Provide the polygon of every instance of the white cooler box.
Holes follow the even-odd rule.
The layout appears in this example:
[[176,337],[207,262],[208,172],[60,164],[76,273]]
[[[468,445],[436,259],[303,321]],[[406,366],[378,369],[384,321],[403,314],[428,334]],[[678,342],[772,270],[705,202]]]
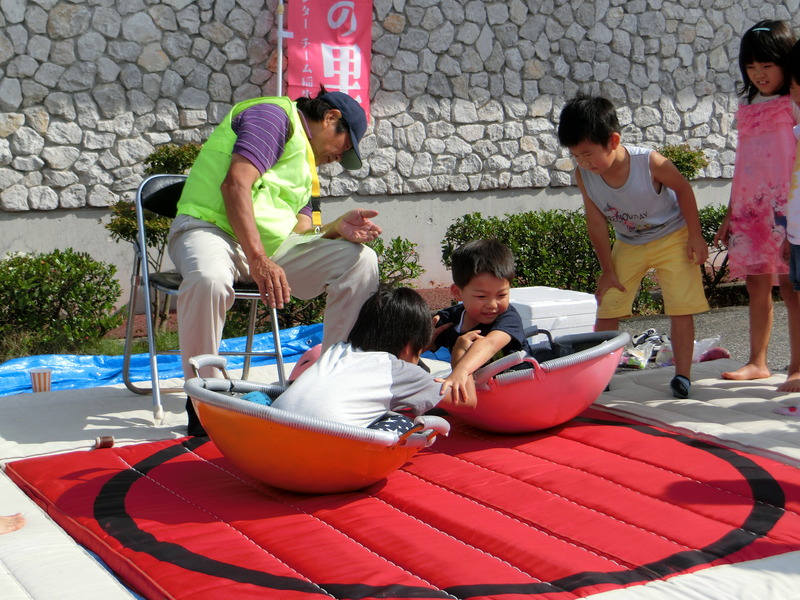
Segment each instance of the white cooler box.
[[594,327],[597,305],[594,295],[587,293],[540,286],[511,289],[510,298],[511,303],[520,314],[525,327],[535,325],[550,332],[554,336],[578,333],[592,332]]

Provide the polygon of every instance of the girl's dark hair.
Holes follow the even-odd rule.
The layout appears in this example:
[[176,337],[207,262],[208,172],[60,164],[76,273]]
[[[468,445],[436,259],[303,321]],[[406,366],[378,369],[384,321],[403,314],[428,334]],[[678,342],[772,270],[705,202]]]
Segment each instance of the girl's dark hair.
[[415,291],[409,288],[394,288],[382,283],[378,290],[364,303],[347,340],[357,349],[365,351],[387,351],[397,357],[409,343],[413,352],[418,353],[429,344],[433,333],[433,329],[431,312],[425,300]]
[[789,54],[796,41],[793,33],[787,23],[783,21],[764,20],[757,23],[745,32],[740,43],[739,64],[743,79],[743,86],[740,93],[746,97],[748,102],[752,102],[758,90],[747,75],[747,66],[753,62],[774,63],[782,69],[784,77],[784,85],[779,91],[780,96],[788,93],[790,81],[790,75],[787,69]]
[[456,286],[463,288],[475,277],[483,273],[488,273],[499,279],[512,283],[515,275],[515,262],[513,254],[507,246],[495,240],[474,240],[464,244],[455,250],[451,256],[451,266],[453,281]]
[[568,148],[574,147],[586,141],[606,147],[609,143],[613,133],[621,133],[621,129],[615,108],[612,102],[604,97],[579,95],[566,103],[560,114],[560,118],[557,132],[560,144]]
[[793,79],[796,84],[800,84],[800,42],[797,42],[792,48],[792,49],[787,60],[787,71],[791,79]]
[[[335,108],[318,97],[326,93],[324,86],[320,85],[320,89],[317,95],[313,98],[302,96],[295,100],[298,110],[300,110],[308,120],[319,122],[323,120],[327,112]],[[349,132],[349,127],[346,121],[342,117],[337,121],[336,133]]]

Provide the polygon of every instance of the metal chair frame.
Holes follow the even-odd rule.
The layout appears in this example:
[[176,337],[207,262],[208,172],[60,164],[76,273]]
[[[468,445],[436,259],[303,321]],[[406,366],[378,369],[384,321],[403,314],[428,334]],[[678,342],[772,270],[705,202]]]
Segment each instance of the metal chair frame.
[[[161,398],[161,393],[183,393],[183,387],[169,387],[157,385],[159,381],[157,355],[180,355],[180,350],[157,350],[153,323],[152,290],[158,290],[169,296],[178,294],[182,277],[176,272],[151,272],[148,263],[144,210],[150,210],[160,215],[172,218],[176,216],[177,204],[186,179],[186,175],[159,174],[150,176],[141,183],[135,195],[135,208],[137,224],[137,237],[133,242],[134,254],[123,363],[123,380],[129,390],[142,396],[152,393],[155,424],[161,424],[164,414]],[[276,359],[280,386],[286,386],[286,381],[276,309],[271,307],[271,319],[274,350],[254,352],[253,347],[258,303],[261,295],[254,284],[234,284],[235,299],[250,300],[250,307],[245,350],[237,352],[219,352],[225,356],[244,356],[242,379],[248,378],[252,356],[268,356]],[[130,368],[136,307],[140,292],[143,296],[151,378],[151,387],[137,386],[130,378]]]

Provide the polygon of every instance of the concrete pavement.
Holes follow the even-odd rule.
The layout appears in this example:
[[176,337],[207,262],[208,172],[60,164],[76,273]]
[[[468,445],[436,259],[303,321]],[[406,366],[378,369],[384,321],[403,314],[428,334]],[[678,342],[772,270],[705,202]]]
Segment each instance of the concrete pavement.
[[[749,358],[749,322],[747,305],[714,309],[695,317],[695,339],[703,339],[720,335],[720,345],[729,351],[732,358],[744,364]],[[781,302],[775,302],[773,328],[768,353],[768,366],[774,372],[785,372],[789,362],[789,348],[787,315],[785,305]],[[660,333],[669,334],[669,318],[663,315],[640,316],[621,322],[620,328],[633,336],[653,327]]]

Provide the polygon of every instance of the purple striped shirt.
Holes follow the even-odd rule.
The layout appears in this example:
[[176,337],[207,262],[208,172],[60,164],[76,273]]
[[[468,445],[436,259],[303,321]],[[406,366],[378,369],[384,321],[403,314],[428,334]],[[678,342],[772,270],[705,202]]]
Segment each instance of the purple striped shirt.
[[[274,104],[265,103],[255,105],[239,113],[232,121],[231,126],[237,138],[233,148],[233,152],[247,158],[262,174],[275,165],[282,154],[289,136],[290,124],[289,118],[285,111]],[[299,212],[310,217],[312,213],[310,202]]]

